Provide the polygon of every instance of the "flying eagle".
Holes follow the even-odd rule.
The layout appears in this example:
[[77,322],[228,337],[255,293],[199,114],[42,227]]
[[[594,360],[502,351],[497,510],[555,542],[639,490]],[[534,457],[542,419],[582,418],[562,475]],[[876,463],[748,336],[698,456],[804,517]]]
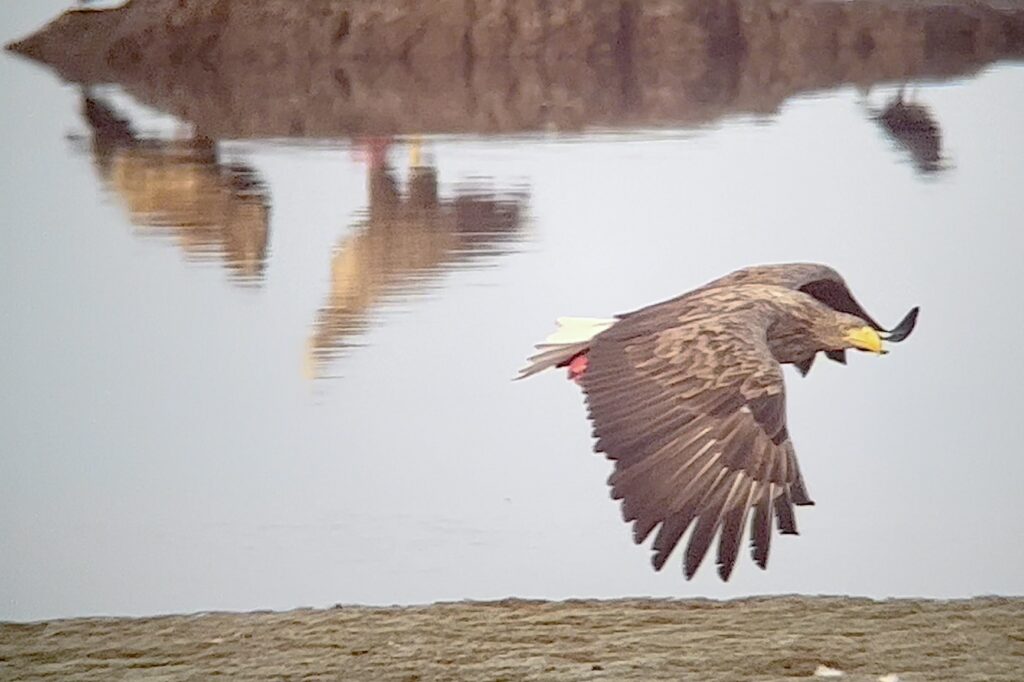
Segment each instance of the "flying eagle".
[[752,559],[763,569],[767,564],[773,515],[781,534],[797,534],[793,505],[813,505],[804,484],[787,427],[782,364],[793,364],[806,376],[818,352],[844,364],[847,348],[883,354],[883,341],[900,342],[913,331],[919,309],[914,307],[894,329],[886,330],[863,310],[836,270],[817,264],[750,266],[675,298],[612,319],[560,318],[559,329],[542,344],[517,379],[551,367],[568,367],[569,377],[582,385],[596,441],[595,448],[616,463],[608,482],[614,499],[622,500],[623,519],[633,523],[633,540],[639,545],[658,527],[652,548],[654,568],[659,571],[688,528],[695,524],[685,552],[684,573],[691,579],[718,533],[717,565],[720,578],[728,581],[737,557],[747,519],[750,515]]

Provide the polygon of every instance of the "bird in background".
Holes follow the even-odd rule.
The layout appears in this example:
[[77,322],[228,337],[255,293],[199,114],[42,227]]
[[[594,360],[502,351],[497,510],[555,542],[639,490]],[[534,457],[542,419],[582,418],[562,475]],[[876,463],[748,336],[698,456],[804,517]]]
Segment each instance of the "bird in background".
[[594,449],[615,462],[609,482],[613,499],[620,500],[625,521],[633,524],[633,541],[641,545],[657,528],[652,547],[654,569],[660,570],[691,525],[682,566],[687,579],[692,578],[718,535],[717,568],[722,581],[730,578],[749,518],[751,555],[761,569],[767,566],[773,520],[781,534],[797,534],[794,506],[814,504],[802,479],[787,425],[782,364],[793,364],[805,377],[819,353],[845,365],[847,349],[884,355],[884,342],[901,342],[914,330],[919,308],[913,308],[893,330],[884,329],[858,303],[838,272],[819,264],[781,264],[744,268],[678,297],[609,319],[559,318],[559,329],[541,343],[517,379],[551,368],[567,368],[569,378],[582,386],[596,442]]

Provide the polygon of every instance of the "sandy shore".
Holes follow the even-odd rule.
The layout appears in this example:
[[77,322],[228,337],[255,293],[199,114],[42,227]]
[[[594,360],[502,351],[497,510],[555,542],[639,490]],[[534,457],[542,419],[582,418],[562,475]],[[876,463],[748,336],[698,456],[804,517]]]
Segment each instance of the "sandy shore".
[[217,613],[145,618],[85,618],[25,624],[0,624],[0,678],[7,680],[52,679],[205,679],[219,674],[233,679],[466,680],[689,680],[712,681],[813,679],[820,664],[844,671],[846,680],[874,680],[894,673],[900,680],[1015,681],[1024,676],[1024,598],[982,598],[960,601],[899,600],[881,601],[824,597],[765,597],[722,602],[699,600],[641,600],[538,602],[517,600],[384,608],[354,607],[283,612]]

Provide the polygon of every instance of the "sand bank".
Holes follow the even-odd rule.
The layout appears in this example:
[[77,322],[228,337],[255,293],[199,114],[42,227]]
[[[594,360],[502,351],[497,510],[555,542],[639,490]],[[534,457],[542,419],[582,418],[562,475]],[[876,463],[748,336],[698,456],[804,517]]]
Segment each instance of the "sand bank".
[[234,679],[447,680],[698,680],[702,682],[749,680],[808,680],[820,664],[846,672],[845,680],[873,680],[892,673],[904,681],[1019,681],[1024,667],[1024,598],[981,598],[963,601],[883,600],[820,597],[764,597],[723,602],[647,600],[536,602],[519,600],[385,608],[349,607],[284,612],[222,613],[132,619],[94,618],[0,625],[0,678],[7,680],[46,679],[207,679],[219,674]]

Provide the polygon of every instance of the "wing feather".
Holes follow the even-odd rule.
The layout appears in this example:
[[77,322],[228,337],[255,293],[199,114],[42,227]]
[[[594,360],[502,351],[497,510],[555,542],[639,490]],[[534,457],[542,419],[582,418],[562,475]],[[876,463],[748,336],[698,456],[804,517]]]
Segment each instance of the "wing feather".
[[742,503],[729,510],[723,519],[718,551],[717,561],[720,577],[724,580],[729,580],[738,555],[746,519],[755,503],[759,491],[762,484],[746,476],[744,483],[744,493],[742,498]]
[[774,504],[777,522],[780,533],[785,534],[798,534],[795,519],[791,497],[788,490],[784,490],[782,494],[778,495],[774,500]]
[[655,552],[652,558],[652,564],[656,570],[660,570],[664,565],[681,538],[685,531],[696,517],[699,510],[696,503],[692,503],[663,521],[652,547]]
[[721,515],[740,480],[742,472],[735,472],[733,485],[719,485],[724,480],[728,480],[729,471],[723,468],[708,488],[708,492],[700,506],[703,507],[685,553],[684,571],[687,578],[692,578],[706,554],[717,530]]
[[767,562],[773,516],[783,534],[797,532],[791,506],[808,501],[786,426],[784,385],[780,366],[772,357],[765,338],[767,321],[752,307],[729,301],[704,301],[726,312],[713,316],[695,300],[660,311],[652,307],[636,317],[628,315],[593,339],[582,383],[596,440],[595,449],[616,463],[608,480],[613,498],[622,500],[623,519],[633,523],[633,540],[641,544],[654,533],[652,563],[659,570],[692,526],[682,564],[687,578],[692,577],[718,536],[717,562],[719,575],[726,580],[731,576],[748,519],[751,525],[752,558],[763,568]]
[[766,568],[769,553],[771,537],[771,499],[774,492],[774,484],[769,483],[767,491],[762,495],[755,507],[751,533],[752,557],[760,568]]
[[[854,315],[861,318],[876,330],[887,333],[887,341],[894,343],[904,340],[913,332],[919,311],[917,307],[912,308],[896,326],[888,329],[879,324],[856,299],[842,276],[834,269],[825,265],[812,263],[790,263],[755,266],[741,269],[710,282],[696,291],[742,284],[756,284],[781,287],[805,293],[837,311]],[[794,364],[804,377],[809,372],[814,360],[814,355]],[[846,363],[844,351],[831,351],[826,354],[829,359],[842,364]]]

